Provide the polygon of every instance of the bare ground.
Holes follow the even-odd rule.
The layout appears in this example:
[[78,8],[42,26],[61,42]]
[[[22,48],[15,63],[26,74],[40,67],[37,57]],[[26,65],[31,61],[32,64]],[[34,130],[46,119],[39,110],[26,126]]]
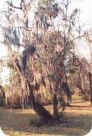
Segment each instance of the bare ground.
[[[53,125],[45,125],[37,127],[32,124],[32,121],[36,119],[35,118],[37,119],[37,115],[30,109],[24,110],[16,110],[0,108],[0,125],[4,131],[5,132],[10,136],[83,136],[88,132],[92,125],[92,107],[89,102],[87,102],[79,100],[76,99],[72,104],[71,106],[66,108],[64,115],[64,122],[57,124],[59,123],[57,123]],[[51,111],[51,106],[46,107]]]

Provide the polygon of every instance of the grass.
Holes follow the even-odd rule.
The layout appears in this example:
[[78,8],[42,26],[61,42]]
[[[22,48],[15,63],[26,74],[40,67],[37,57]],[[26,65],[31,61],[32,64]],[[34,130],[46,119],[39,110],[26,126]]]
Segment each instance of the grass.
[[[92,125],[92,108],[89,104],[88,102],[81,102],[77,100],[73,101],[73,102],[71,107],[67,107],[65,111],[65,117],[64,115],[65,121],[65,122],[60,123],[62,124],[47,125],[39,127],[33,126],[33,124],[30,125],[30,121],[32,121],[36,118],[37,120],[37,116],[31,109],[23,110],[15,110],[0,108],[0,127],[10,136],[82,136],[87,133]],[[48,107],[48,109],[51,110],[51,106]]]

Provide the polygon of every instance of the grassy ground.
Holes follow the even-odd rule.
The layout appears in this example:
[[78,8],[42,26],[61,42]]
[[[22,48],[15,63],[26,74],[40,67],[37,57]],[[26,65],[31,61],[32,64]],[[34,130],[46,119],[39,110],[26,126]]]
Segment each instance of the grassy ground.
[[[31,124],[30,126],[30,120],[33,120],[38,117],[36,115],[32,110],[29,109],[27,110],[10,110],[2,108],[0,108],[0,125],[5,132],[10,136],[82,136],[87,133],[92,125],[92,108],[88,102],[79,102],[81,101],[76,99],[72,104],[72,106],[71,107],[67,107],[65,111],[65,122],[64,122],[60,124],[56,124],[52,126],[51,125],[47,126],[35,127]],[[50,109],[50,107],[47,108]]]

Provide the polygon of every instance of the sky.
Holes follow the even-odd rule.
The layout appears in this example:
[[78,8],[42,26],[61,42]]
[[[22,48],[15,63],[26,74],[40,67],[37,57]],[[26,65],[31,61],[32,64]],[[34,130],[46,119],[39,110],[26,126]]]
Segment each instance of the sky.
[[92,0],[72,0],[71,9],[77,8],[80,9],[80,21],[83,25],[83,27],[90,28],[88,27],[92,27],[92,15],[91,17],[92,9]]
[[[80,24],[84,27],[81,29],[85,30],[90,28],[88,27],[92,27],[92,19],[91,15],[92,11],[92,0],[71,0],[69,11],[71,14],[73,10],[77,8],[78,10],[79,8],[80,13],[80,15],[79,13],[80,18],[79,21],[80,19]],[[57,0],[55,1],[59,3],[59,6],[61,4],[61,0]],[[59,20],[61,19],[57,18],[57,24],[61,21]]]
[[[92,11],[92,0],[71,0],[71,2],[70,6],[71,4],[70,8],[71,6],[70,11],[71,11],[76,8],[80,9],[80,22],[84,25],[82,26],[87,28],[92,26],[92,19],[91,15]],[[34,0],[36,1],[33,0],[33,5],[32,3],[33,6],[31,8],[31,12],[29,14],[29,18],[30,16],[33,20],[34,14],[34,12],[36,12],[37,5],[40,0]],[[8,8],[7,7],[6,1],[7,1],[7,0],[2,0],[0,2],[0,10]],[[16,6],[19,6],[20,2],[20,0],[11,0],[13,1],[13,4],[16,4]],[[55,1],[59,3],[59,6],[62,0],[57,0]],[[9,1],[12,1],[10,0],[8,0]],[[25,0],[28,1],[30,0]]]
[[3,70],[0,72],[0,84],[5,85],[5,84],[8,85],[9,83],[9,81],[10,69],[6,67],[8,66],[5,66],[1,69]]
[[[82,39],[77,39],[79,40],[75,40],[75,51],[76,57],[77,55],[80,59],[85,58],[85,60],[89,63],[90,63],[92,59],[91,52],[92,54],[92,49],[90,48],[90,44],[86,41],[88,40]],[[77,45],[77,46],[76,47],[76,45]],[[90,51],[90,49],[91,49],[91,50]]]

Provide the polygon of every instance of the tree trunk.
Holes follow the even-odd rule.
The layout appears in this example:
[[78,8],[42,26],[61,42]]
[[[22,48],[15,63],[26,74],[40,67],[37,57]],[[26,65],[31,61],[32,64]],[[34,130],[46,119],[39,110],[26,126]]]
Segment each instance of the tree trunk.
[[53,120],[53,116],[40,104],[36,101],[34,96],[32,87],[31,86],[29,82],[28,85],[30,93],[31,102],[33,110],[36,112],[43,121],[48,122],[49,120]]
[[56,117],[57,119],[58,115],[58,102],[56,94],[54,94],[53,97],[53,113],[54,117]]
[[92,105],[92,75],[89,71],[89,77],[90,89],[90,101]]

